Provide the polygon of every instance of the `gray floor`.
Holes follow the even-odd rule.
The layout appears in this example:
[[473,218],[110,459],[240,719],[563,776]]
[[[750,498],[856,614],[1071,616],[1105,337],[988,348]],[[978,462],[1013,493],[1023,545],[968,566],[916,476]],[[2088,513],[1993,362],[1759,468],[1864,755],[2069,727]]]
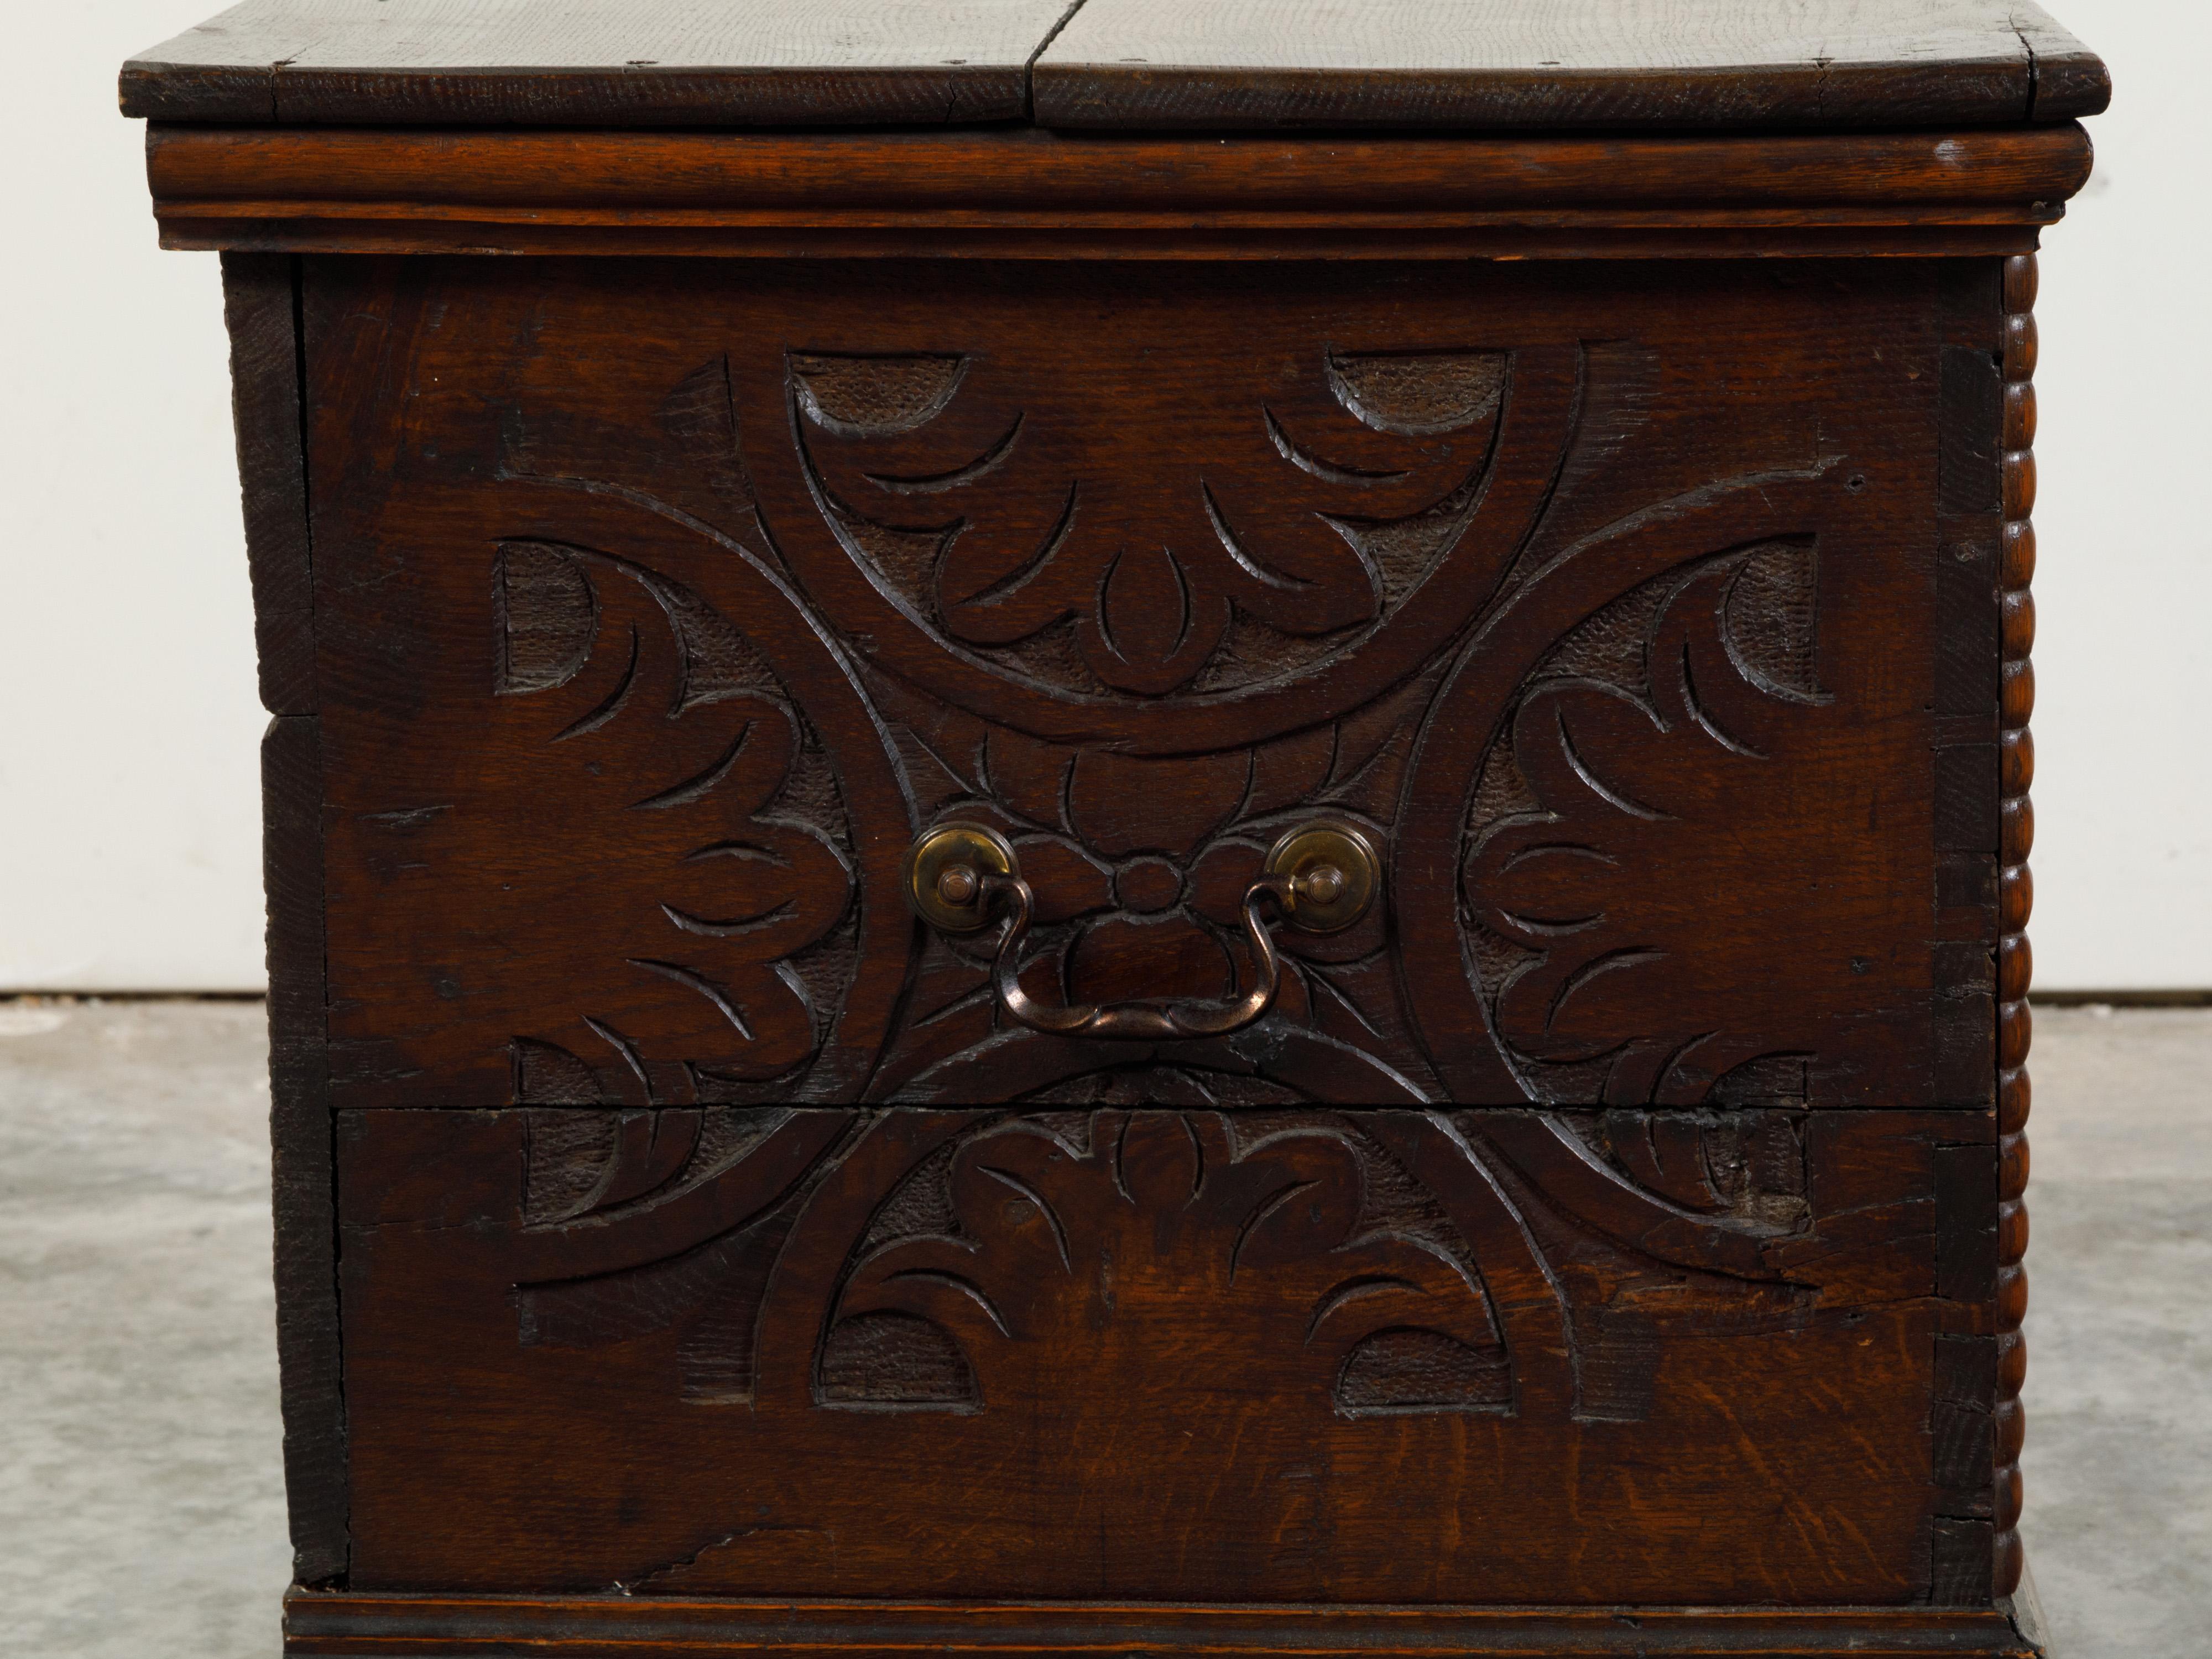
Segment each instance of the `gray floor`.
[[[276,1653],[276,1597],[287,1577],[270,1323],[262,1014],[253,1004],[0,1005],[0,1644],[30,1656],[240,1659]],[[2212,1012],[2038,1011],[2026,1535],[2057,1652],[2067,1659],[2191,1659],[2212,1647],[2201,1613],[2212,1592]]]

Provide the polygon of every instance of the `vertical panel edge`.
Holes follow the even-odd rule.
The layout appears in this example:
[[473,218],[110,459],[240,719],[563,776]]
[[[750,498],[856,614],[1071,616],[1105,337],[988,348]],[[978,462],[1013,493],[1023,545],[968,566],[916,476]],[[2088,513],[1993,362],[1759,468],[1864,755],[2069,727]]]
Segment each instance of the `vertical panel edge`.
[[331,1121],[327,1103],[326,1019],[319,721],[311,716],[277,716],[270,724],[262,745],[270,1064],[274,1261],[284,1462],[296,1578],[304,1584],[343,1580],[349,1557],[347,1447],[337,1305]]
[[234,416],[246,549],[254,601],[261,699],[268,711],[279,715],[312,714],[316,708],[310,547],[301,416],[301,390],[295,259],[283,255],[225,253],[222,259],[226,321],[231,344]]

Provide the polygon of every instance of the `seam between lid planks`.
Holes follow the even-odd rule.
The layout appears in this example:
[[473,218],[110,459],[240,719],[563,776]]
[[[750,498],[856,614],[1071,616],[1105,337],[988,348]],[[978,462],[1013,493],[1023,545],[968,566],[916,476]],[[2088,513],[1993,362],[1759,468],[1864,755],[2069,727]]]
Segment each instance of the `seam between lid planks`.
[[1442,0],[1371,0],[1352,12],[1315,0],[1228,0],[1202,8],[1146,0],[781,0],[732,12],[714,4],[576,0],[553,19],[528,0],[250,0],[128,63],[120,83],[126,115],[180,121],[659,126],[948,125],[997,123],[1151,130],[1399,127],[1460,130],[1840,128],[2051,124],[2098,112],[2110,95],[2103,64],[2034,6],[1987,0],[1811,0],[1784,20],[1743,0],[1696,9],[1620,0],[1594,17]]

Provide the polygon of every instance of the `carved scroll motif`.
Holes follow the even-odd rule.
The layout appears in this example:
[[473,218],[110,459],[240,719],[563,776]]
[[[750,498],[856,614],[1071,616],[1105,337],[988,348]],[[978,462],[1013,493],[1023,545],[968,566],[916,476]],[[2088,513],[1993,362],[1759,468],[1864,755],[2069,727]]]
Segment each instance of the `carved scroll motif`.
[[[1803,1055],[1777,1050],[1790,1008],[1770,988],[1791,985],[1791,957],[1803,946],[1789,925],[1792,898],[1835,853],[1835,827],[1802,811],[1790,769],[1828,763],[1815,629],[1816,554],[1808,538],[1763,543],[1660,578],[1601,611],[1564,639],[1521,692],[1507,732],[1487,759],[1468,822],[1463,890],[1497,1029],[1542,1097],[1694,1105],[1725,1078],[1746,1093],[1802,1097]],[[1716,928],[1733,926],[1747,933],[1725,956],[1724,981],[1711,979]],[[1747,963],[1745,948],[1765,940],[1767,962]]]
[[1180,1386],[1239,1395],[1310,1382],[1346,1414],[1412,1410],[1505,1410],[1512,1401],[1504,1346],[1465,1244],[1390,1158],[1362,1136],[1310,1121],[1273,1128],[1217,1115],[1145,1112],[1059,1123],[1024,1119],[967,1140],[912,1178],[938,1189],[903,1200],[936,1229],[865,1244],[844,1287],[823,1354],[820,1400],[827,1405],[1018,1408],[1108,1388],[1131,1352],[1205,1353]]
[[975,1112],[898,1114],[869,1123],[842,1111],[535,1113],[530,1127],[517,1307],[525,1345],[581,1348],[672,1332],[685,1399],[772,1409],[1076,1413],[1108,1435],[1183,1415],[1204,1400],[1288,1399],[1335,1418],[1434,1412],[1634,1419],[1649,1403],[1650,1341],[1673,1321],[1787,1328],[1807,1317],[1820,1285],[1858,1270],[1823,1240],[1808,1205],[1801,1119],[1788,1114],[1544,1115],[1517,1112],[1457,1114],[1068,1110],[1006,1117]]
[[1256,394],[1227,429],[1178,417],[1171,363],[1152,371],[1171,383],[1131,397],[1127,408],[1082,406],[1110,383],[1106,363],[1010,364],[955,356],[856,356],[794,352],[787,359],[797,443],[814,496],[842,547],[911,617],[1037,684],[1086,696],[1223,692],[1313,665],[1382,625],[1465,533],[1495,447],[1510,354],[1473,349],[1390,355],[1319,350],[1306,380],[1273,403]]
[[577,857],[586,858],[603,836],[660,856],[656,905],[617,945],[627,972],[619,1000],[578,1009],[571,1029],[514,1034],[515,1098],[521,1103],[590,1103],[605,1097],[608,1074],[648,1104],[744,1097],[789,1076],[816,1053],[853,969],[851,827],[836,779],[805,716],[744,635],[688,588],[637,563],[546,541],[504,543],[494,566],[499,694],[556,700],[565,718],[544,739],[565,781],[546,806],[577,820]]
[[[502,690],[578,704],[549,744],[568,754],[628,732],[631,760],[670,774],[623,808],[714,817],[646,927],[679,933],[623,957],[719,1011],[739,1037],[653,1051],[604,1010],[580,1016],[586,1039],[518,1032],[518,1100],[601,1099],[628,1073],[650,1101],[662,1053],[702,1099],[1117,1099],[1141,1085],[1194,1103],[1544,1100],[1571,1104],[1803,1100],[1812,1038],[1777,1042],[1802,978],[1778,959],[1774,1011],[1741,1005],[1742,953],[1700,945],[1713,906],[1673,900],[1718,890],[1779,951],[1789,898],[1832,834],[1790,793],[1825,739],[1814,516],[1838,458],[1817,453],[1709,483],[1595,526],[1577,499],[1644,417],[1656,370],[1635,348],[1299,345],[1243,394],[1156,359],[1134,370],[1101,337],[1046,368],[972,349],[891,353],[789,348],[708,364],[678,388],[724,388],[733,425],[708,447],[722,471],[741,453],[750,530],[740,538],[636,483],[517,472],[544,525],[578,514],[606,528],[590,545],[517,538],[501,564]],[[1343,936],[1284,938],[1285,988],[1255,1047],[1226,1059],[1036,1048],[1003,1026],[987,983],[988,945],[910,930],[896,961],[897,891],[860,862],[949,815],[988,823],[1012,840],[1038,898],[1024,985],[1055,1002],[1225,998],[1250,970],[1238,934],[1240,896],[1284,827],[1319,810],[1363,823],[1394,857],[1389,903]],[[732,624],[723,587],[740,563],[769,582],[864,720],[905,800],[854,814],[802,706]],[[862,969],[884,994],[839,1068],[842,1092],[774,1094],[771,1079],[799,1078]],[[629,690],[652,634],[679,678],[654,725]],[[659,607],[657,629],[624,620],[610,592]],[[1696,971],[1726,957],[1729,996]],[[1407,851],[1457,846],[1460,867]]]

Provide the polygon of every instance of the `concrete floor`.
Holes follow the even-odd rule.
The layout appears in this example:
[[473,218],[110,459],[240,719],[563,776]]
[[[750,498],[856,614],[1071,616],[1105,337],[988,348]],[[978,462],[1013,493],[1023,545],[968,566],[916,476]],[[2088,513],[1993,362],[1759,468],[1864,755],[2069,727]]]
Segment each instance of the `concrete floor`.
[[[57,1659],[250,1659],[277,1653],[277,1597],[288,1577],[271,1326],[262,1011],[253,1003],[50,1004],[0,1003],[0,1647]],[[2026,1536],[2057,1653],[2069,1659],[2195,1659],[2212,1648],[2212,1012],[2039,1010],[2037,1014]]]

